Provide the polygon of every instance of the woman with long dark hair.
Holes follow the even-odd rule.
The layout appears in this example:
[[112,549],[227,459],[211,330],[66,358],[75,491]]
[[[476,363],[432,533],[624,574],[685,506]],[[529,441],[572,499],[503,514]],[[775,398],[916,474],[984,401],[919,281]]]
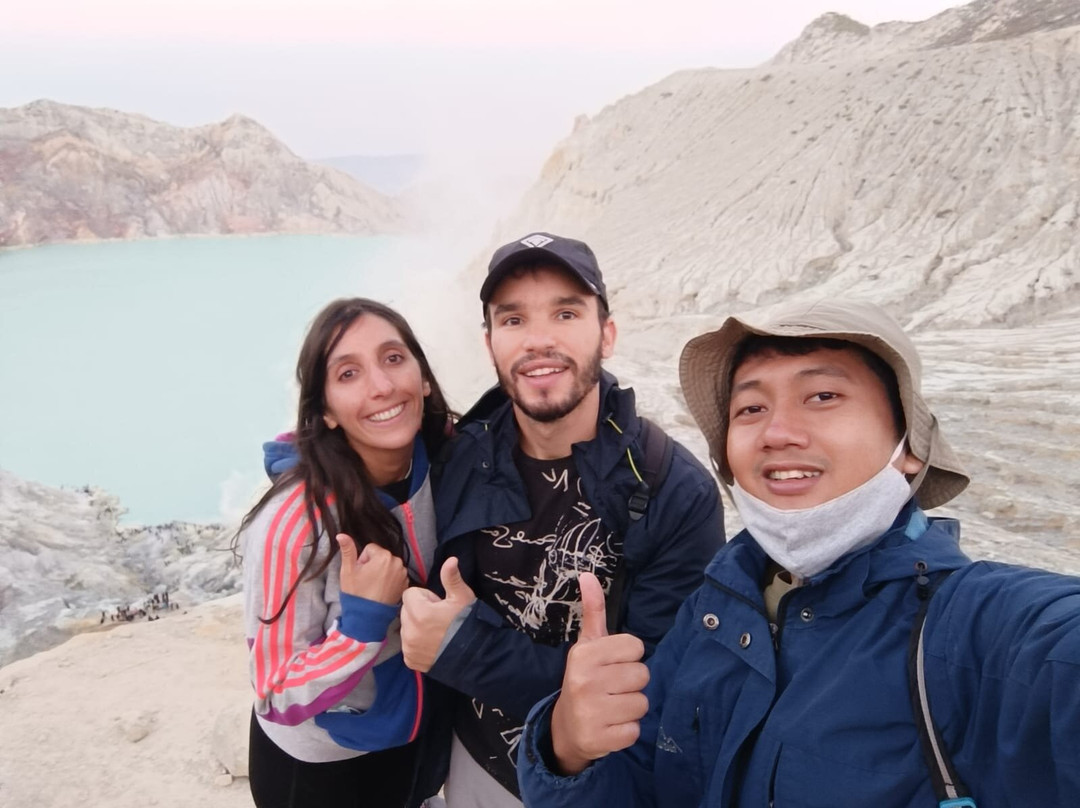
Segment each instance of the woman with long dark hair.
[[239,536],[244,558],[245,620],[255,701],[251,727],[249,763],[251,789],[257,807],[352,806],[399,808],[428,795],[410,795],[423,702],[423,684],[420,675],[404,667],[400,651],[398,611],[402,593],[410,582],[425,584],[437,541],[427,462],[446,439],[453,419],[420,345],[406,321],[395,311],[369,299],[334,300],[315,317],[302,346],[296,370],[300,393],[291,467],[277,476],[268,492],[243,520]]

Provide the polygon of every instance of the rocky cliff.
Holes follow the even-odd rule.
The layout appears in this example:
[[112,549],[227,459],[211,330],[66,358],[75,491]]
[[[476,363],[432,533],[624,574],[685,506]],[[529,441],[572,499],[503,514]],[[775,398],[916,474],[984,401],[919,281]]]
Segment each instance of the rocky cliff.
[[890,22],[870,27],[837,13],[824,14],[809,25],[798,39],[787,45],[772,59],[772,64],[801,63],[859,59],[891,52],[916,51],[1017,38],[1029,33],[1048,32],[1080,24],[1080,8],[1074,0],[982,0],[946,10],[925,22]]
[[[917,332],[927,354],[928,390],[978,482],[956,504],[974,531],[996,527],[1054,545],[1080,542],[1080,510],[1072,493],[1080,484],[1080,383],[1076,375],[1080,344],[1080,12],[1075,3],[982,0],[922,22],[869,27],[832,14],[817,21],[767,65],[748,70],[701,70],[679,73],[582,120],[556,149],[518,209],[501,223],[492,245],[543,228],[584,238],[595,248],[605,269],[621,340],[611,367],[637,388],[648,410],[704,455],[704,447],[678,397],[677,354],[688,336],[718,324],[723,316],[800,295],[858,295],[879,301]],[[469,271],[475,285],[484,267],[479,260]]]
[[[200,525],[176,522],[155,527],[117,527],[122,510],[116,498],[98,489],[59,489],[23,480],[0,469],[0,666],[52,646],[78,632],[111,627],[120,622],[149,622],[207,599],[235,593],[240,587],[240,569],[230,550],[231,532],[218,525]],[[161,601],[167,591],[170,595],[165,609]]]
[[201,234],[302,233],[383,233],[402,229],[403,217],[393,202],[339,170],[303,161],[257,122],[237,114],[220,123],[191,128],[177,127],[132,114],[39,101],[18,108],[0,110],[0,247],[75,240]]

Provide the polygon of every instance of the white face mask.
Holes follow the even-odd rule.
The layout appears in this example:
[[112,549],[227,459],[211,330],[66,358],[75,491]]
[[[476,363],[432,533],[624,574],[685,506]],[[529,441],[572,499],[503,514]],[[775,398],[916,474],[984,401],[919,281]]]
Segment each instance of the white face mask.
[[903,473],[893,466],[905,446],[906,436],[895,449],[887,465],[863,484],[827,502],[804,509],[781,510],[749,494],[735,482],[731,488],[731,493],[745,527],[770,557],[785,569],[801,578],[809,578],[823,571],[844,555],[869,546],[890,527],[901,509],[912,495],[909,484]]

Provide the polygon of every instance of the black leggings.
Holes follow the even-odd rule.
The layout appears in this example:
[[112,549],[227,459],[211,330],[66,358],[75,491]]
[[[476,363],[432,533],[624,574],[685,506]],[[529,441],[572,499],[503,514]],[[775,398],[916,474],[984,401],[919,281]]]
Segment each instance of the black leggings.
[[343,761],[320,763],[313,763],[297,760],[280,749],[263,731],[253,713],[251,719],[249,741],[249,775],[251,792],[257,808],[404,808],[413,776],[418,743],[367,754]]

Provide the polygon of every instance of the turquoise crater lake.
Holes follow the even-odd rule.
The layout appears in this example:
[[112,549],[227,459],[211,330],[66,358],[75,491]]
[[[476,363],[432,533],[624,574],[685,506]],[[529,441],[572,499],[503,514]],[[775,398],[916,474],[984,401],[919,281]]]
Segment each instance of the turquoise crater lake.
[[382,259],[402,246],[403,239],[317,236],[268,236],[248,238],[199,238],[50,246],[0,253],[0,467],[23,478],[53,485],[97,485],[120,497],[128,523],[160,523],[174,520],[211,521],[234,517],[263,482],[260,443],[290,425],[294,415],[293,367],[304,329],[323,304],[338,296],[368,296],[394,304],[406,289],[406,278],[387,269]]

